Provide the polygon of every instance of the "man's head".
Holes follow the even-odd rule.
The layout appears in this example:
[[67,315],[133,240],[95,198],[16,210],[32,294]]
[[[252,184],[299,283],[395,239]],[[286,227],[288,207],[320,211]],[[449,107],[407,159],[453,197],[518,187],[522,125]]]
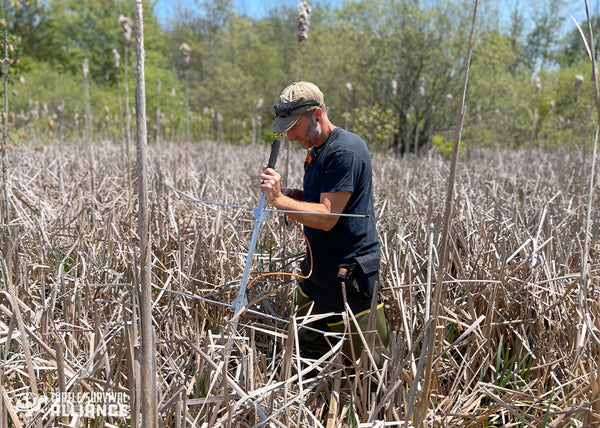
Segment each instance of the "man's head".
[[269,131],[279,133],[284,133],[293,127],[303,113],[313,110],[317,108],[324,109],[324,96],[318,87],[312,83],[304,81],[294,82],[294,83],[283,90],[280,96],[277,104],[273,107],[276,118]]

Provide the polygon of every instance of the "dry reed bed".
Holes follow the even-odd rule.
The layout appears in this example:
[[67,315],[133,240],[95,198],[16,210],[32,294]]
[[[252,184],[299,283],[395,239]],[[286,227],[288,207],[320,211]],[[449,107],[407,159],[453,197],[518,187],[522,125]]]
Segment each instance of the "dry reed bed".
[[[305,362],[297,356],[293,331],[297,320],[291,312],[290,297],[293,281],[282,276],[255,283],[250,298],[266,296],[241,318],[238,331],[231,330],[229,305],[236,294],[254,221],[251,211],[184,201],[182,196],[256,207],[260,166],[268,158],[267,146],[232,147],[221,143],[151,146],[151,234],[153,242],[153,277],[160,417],[165,426],[348,426],[405,426],[422,421],[428,426],[588,426],[597,422],[600,411],[599,342],[600,214],[596,197],[592,215],[590,280],[585,288],[579,283],[590,166],[576,152],[508,151],[476,151],[462,158],[458,174],[439,332],[445,340],[437,345],[431,397],[419,397],[418,375],[430,284],[435,284],[439,232],[448,171],[447,162],[435,156],[402,159],[376,154],[374,160],[376,210],[383,249],[382,286],[394,332],[393,350],[382,370],[374,370],[366,354],[355,367],[343,366],[335,352],[323,362]],[[11,223],[2,227],[2,285],[0,301],[0,343],[4,414],[16,415],[15,397],[31,391],[44,396],[56,391],[124,391],[131,395],[133,410],[139,383],[136,367],[138,321],[131,291],[137,280],[135,177],[130,195],[127,174],[127,156],[122,147],[109,143],[95,144],[92,158],[86,144],[16,148],[8,155]],[[256,268],[253,273],[294,269],[305,248],[299,233],[278,214],[271,214],[259,239]],[[60,423],[81,426],[82,420],[50,419],[47,405],[36,420],[17,414],[22,424],[53,426]],[[300,187],[303,154],[293,149],[290,155],[289,184]],[[92,426],[124,426],[131,422],[116,418],[88,420]],[[282,149],[278,169],[283,173],[287,153]]]

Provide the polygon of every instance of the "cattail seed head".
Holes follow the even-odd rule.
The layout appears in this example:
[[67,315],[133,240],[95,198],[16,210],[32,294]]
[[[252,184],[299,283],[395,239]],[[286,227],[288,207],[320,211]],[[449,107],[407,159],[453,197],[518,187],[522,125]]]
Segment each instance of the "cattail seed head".
[[189,65],[191,60],[191,48],[188,44],[184,42],[179,46],[179,50],[182,57],[183,62],[185,65]]
[[346,89],[349,95],[352,92],[353,88],[352,84],[350,83],[352,82],[347,82],[345,85]]
[[123,15],[120,15],[118,20],[120,25],[123,30],[123,38],[125,42],[129,42],[131,40],[132,34],[133,24],[131,20]]
[[118,69],[120,65],[120,58],[121,58],[116,48],[113,48],[112,50],[114,67]]
[[297,37],[299,43],[308,38],[309,23],[310,15],[312,11],[310,6],[307,1],[303,1],[298,4],[297,9],[298,16]]
[[83,62],[82,69],[84,78],[88,78],[87,77],[89,73],[89,59],[86,57]]
[[392,95],[395,96],[397,95],[398,84],[396,80],[392,80],[391,83]]
[[419,79],[418,94],[419,97],[424,97],[425,95],[425,79],[424,77],[420,77]]
[[541,90],[542,86],[541,84],[541,80],[539,76],[540,75],[536,75],[534,79],[535,89],[536,93],[537,93]]

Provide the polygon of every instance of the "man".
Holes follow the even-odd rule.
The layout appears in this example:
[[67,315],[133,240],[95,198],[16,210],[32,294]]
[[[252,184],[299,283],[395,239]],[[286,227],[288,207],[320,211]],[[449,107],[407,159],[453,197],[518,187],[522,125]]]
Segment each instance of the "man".
[[[295,299],[300,315],[311,313],[338,313],[309,326],[324,331],[343,332],[345,327],[341,314],[345,312],[343,287],[345,289],[346,301],[365,334],[369,318],[378,332],[370,348],[378,366],[382,363],[378,350],[389,345],[390,334],[382,303],[376,304],[376,316],[369,317],[371,306],[376,297],[374,291],[379,278],[380,246],[376,229],[373,202],[371,161],[367,147],[360,137],[334,125],[329,120],[322,92],[313,82],[296,82],[284,89],[274,109],[276,118],[269,131],[285,134],[290,141],[295,141],[308,152],[305,164],[303,190],[280,188],[281,177],[275,170],[264,167],[260,186],[268,202],[278,209],[296,211],[288,216],[302,223],[313,255],[313,270],[311,276],[300,283],[296,291]],[[302,327],[299,332],[300,353],[307,358],[318,358],[332,348],[326,336]],[[347,341],[343,349],[347,358],[360,358],[364,343],[354,330],[351,341]],[[307,275],[310,269],[310,261],[307,257],[302,264],[303,275]],[[337,214],[353,214],[358,216],[317,215],[312,213]],[[355,324],[349,320],[352,329]]]

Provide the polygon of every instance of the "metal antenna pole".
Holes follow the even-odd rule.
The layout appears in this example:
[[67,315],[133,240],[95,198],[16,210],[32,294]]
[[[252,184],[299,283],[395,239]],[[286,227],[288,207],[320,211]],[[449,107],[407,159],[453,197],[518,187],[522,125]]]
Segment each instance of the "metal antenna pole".
[[[241,282],[239,287],[238,294],[233,303],[234,311],[234,316],[233,327],[237,329],[237,324],[239,317],[237,317],[239,311],[243,309],[248,304],[247,295],[247,282],[253,255],[260,227],[268,215],[269,211],[264,209],[266,197],[263,191],[262,193],[258,208],[254,210],[255,222],[251,241]],[[275,166],[280,146],[280,139],[275,139],[271,147],[271,151],[268,163],[268,168],[274,168]]]

